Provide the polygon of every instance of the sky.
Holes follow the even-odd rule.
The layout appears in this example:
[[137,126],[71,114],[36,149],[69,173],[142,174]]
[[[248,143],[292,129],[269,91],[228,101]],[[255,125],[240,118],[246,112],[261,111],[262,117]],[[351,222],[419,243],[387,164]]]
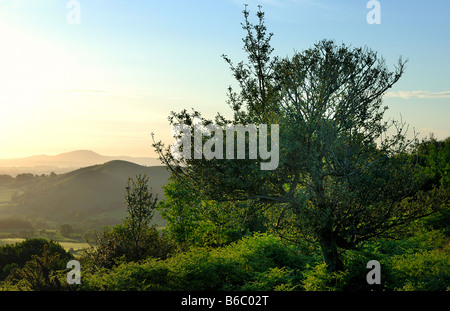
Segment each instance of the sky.
[[151,135],[170,144],[173,140],[167,118],[171,112],[194,108],[212,119],[217,112],[230,116],[230,109],[226,103],[227,87],[235,83],[231,71],[220,55],[225,54],[236,63],[245,59],[241,40],[245,35],[242,27],[244,3],[248,4],[251,20],[256,22],[255,12],[260,4],[265,13],[268,31],[275,33],[271,42],[276,56],[287,57],[306,49],[323,39],[330,39],[354,47],[367,46],[385,58],[390,70],[401,56],[408,61],[406,71],[397,84],[385,95],[384,102],[389,108],[385,117],[400,118],[422,137],[433,134],[440,140],[450,136],[450,18],[450,0],[380,0],[380,24],[369,24],[366,16],[375,8],[367,5],[369,0],[259,0],[169,0],[165,1],[149,0],[0,0],[0,158],[23,157],[40,154],[53,155],[74,150],[92,150],[101,154],[155,157]]

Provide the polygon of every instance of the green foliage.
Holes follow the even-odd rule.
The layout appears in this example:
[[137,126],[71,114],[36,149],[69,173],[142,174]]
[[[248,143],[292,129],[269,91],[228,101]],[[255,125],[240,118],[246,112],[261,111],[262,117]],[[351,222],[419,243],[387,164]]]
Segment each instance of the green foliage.
[[[426,231],[420,230],[410,237],[399,240],[381,240],[368,242],[354,250],[347,250],[342,255],[345,267],[344,271],[334,272],[327,270],[325,264],[319,264],[313,267],[309,267],[303,272],[304,277],[301,281],[303,289],[315,291],[319,290],[330,291],[342,290],[349,291],[374,291],[416,290],[425,291],[448,290],[450,275],[450,263],[449,258],[450,252],[449,243],[441,231]],[[369,260],[379,260],[381,267],[381,285],[369,285],[366,281],[367,272],[366,265]]]
[[65,268],[61,263],[59,254],[50,254],[48,246],[45,244],[42,256],[33,255],[31,260],[26,262],[22,268],[13,271],[8,278],[8,282],[17,284],[18,289],[23,290],[43,291],[67,289],[67,285],[61,282],[58,277],[57,271]]
[[171,249],[171,245],[167,239],[158,232],[155,225],[150,225],[157,203],[157,199],[149,192],[148,183],[148,178],[144,175],[138,175],[134,178],[129,178],[126,190],[126,197],[127,215],[122,224],[115,225],[114,227],[104,227],[103,231],[96,241],[87,252],[85,260],[95,269],[102,267],[110,268],[122,261],[137,261],[142,260],[148,257],[165,258]]
[[68,289],[64,279],[61,278],[60,272],[66,270],[66,265],[69,260],[73,259],[73,255],[65,251],[63,247],[56,242],[43,239],[31,239],[12,245],[7,245],[0,247],[0,268],[1,277],[0,288],[4,290],[64,290]]
[[447,206],[443,208],[435,214],[432,215],[424,219],[423,220],[423,225],[429,228],[437,230],[443,230],[444,234],[448,237],[450,236],[450,205],[447,205]]
[[247,283],[242,286],[241,290],[250,291],[293,291],[300,287],[298,283],[299,276],[295,272],[295,271],[286,267],[278,268],[280,267],[275,267],[269,269],[266,271],[255,274],[253,281]]
[[430,137],[422,140],[415,150],[418,163],[423,167],[427,173],[427,180],[424,186],[425,189],[430,189],[434,186],[441,185],[446,187],[450,187],[450,137],[442,141],[438,141],[432,134]]
[[164,188],[166,199],[159,204],[158,209],[163,217],[167,222],[165,230],[169,237],[182,247],[191,246],[212,246],[214,247],[226,245],[254,232],[266,232],[265,218],[256,202],[220,202],[208,200],[202,200],[198,193],[187,183],[181,183],[172,177],[170,181]]
[[[437,211],[448,201],[448,194],[440,190],[423,188],[427,178],[437,178],[445,184],[448,161],[445,148],[442,155],[433,145],[426,150],[424,163],[432,167],[428,173],[411,158],[415,140],[406,139],[406,124],[393,120],[385,121],[384,115],[387,107],[383,106],[383,96],[403,75],[406,63],[400,58],[392,71],[388,68],[382,57],[367,47],[355,48],[329,40],[319,41],[311,47],[288,58],[273,57],[270,42],[272,34],[267,32],[264,13],[259,9],[256,14],[258,22],[254,24],[249,21],[249,12],[245,8],[243,28],[246,34],[243,40],[248,61],[235,64],[225,56],[238,85],[239,92],[229,88],[228,103],[233,110],[233,119],[229,120],[219,113],[214,121],[223,130],[227,125],[280,124],[279,165],[276,170],[260,170],[261,159],[178,159],[160,142],[153,145],[162,159],[172,171],[172,178],[180,184],[189,186],[191,192],[204,201],[215,201],[214,208],[224,206],[227,200],[235,211],[237,201],[249,203],[250,207],[257,206],[260,211],[276,207],[283,211],[278,214],[275,228],[283,230],[282,225],[286,224],[291,235],[298,234],[294,239],[307,238],[319,241],[327,268],[336,271],[344,269],[339,249],[352,249],[361,242],[390,235],[395,230],[403,230],[408,223]],[[202,117],[199,111],[172,113],[168,120],[172,126],[186,125],[194,133],[197,117],[204,127],[214,122]],[[196,203],[188,207],[189,212],[180,211],[172,216],[190,214],[187,224],[190,229],[195,222],[206,226],[202,232],[213,232],[209,222],[203,223],[196,221],[196,217],[211,220],[201,212],[202,206]],[[286,215],[290,218],[286,223],[283,219]]]
[[304,272],[304,279],[302,283],[304,290],[309,291],[333,291],[342,290],[342,280],[346,273],[342,271],[336,272],[330,271],[325,263],[321,263]]
[[57,269],[58,268],[65,267],[66,263],[74,257],[71,254],[65,251],[61,245],[53,241],[49,241],[44,239],[27,239],[25,241],[11,245],[0,246],[0,281],[5,279],[8,275],[16,269],[24,267],[27,262],[33,259],[33,256],[43,257],[44,249],[47,249],[48,256],[57,256],[57,259],[55,259],[53,268]]
[[135,178],[129,178],[126,188],[126,195],[125,199],[127,212],[127,216],[124,222],[129,229],[132,235],[137,239],[139,238],[139,233],[140,229],[149,226],[151,220],[154,214],[157,203],[157,197],[153,197],[153,195],[150,191],[148,184],[149,178],[145,175],[138,174]]
[[[165,259],[149,258],[140,262],[118,262],[110,268],[101,268],[94,271],[87,269],[84,263],[82,284],[77,289],[84,290],[212,290],[287,291],[305,290],[309,291],[376,290],[448,290],[450,275],[450,266],[449,262],[450,246],[448,239],[438,230],[429,231],[422,228],[410,236],[399,240],[381,239],[364,243],[354,250],[344,251],[342,255],[345,270],[337,272],[331,272],[321,260],[320,252],[317,247],[310,248],[307,244],[295,245],[284,242],[278,237],[268,234],[255,234],[225,246],[213,248],[197,247],[175,254]],[[15,276],[21,275],[22,279],[10,277],[10,289],[65,289],[62,278],[56,279],[65,269],[62,265],[46,270],[42,268],[50,265],[40,263],[53,262],[44,254],[34,257],[22,268],[16,270]],[[366,281],[367,270],[366,265],[368,261],[375,259],[381,263],[381,285],[368,285]]]
[[141,229],[138,248],[136,248],[135,242],[130,236],[128,229],[122,224],[111,227],[105,227],[101,234],[87,252],[84,259],[92,268],[97,269],[101,267],[111,268],[122,261],[138,261],[148,257],[161,258],[165,258],[172,249],[171,243],[165,237],[160,234],[154,226]]
[[[390,125],[383,121],[382,95],[402,77],[405,63],[401,59],[392,73],[374,51],[364,48],[352,48],[324,39],[311,48],[286,59],[272,58],[271,35],[267,33],[262,10],[257,11],[258,24],[249,23],[249,13],[245,8],[243,28],[246,32],[244,48],[248,55],[248,63],[233,64],[227,56],[223,56],[231,68],[240,88],[239,94],[229,88],[229,104],[235,115],[231,121],[218,114],[215,121],[218,125],[276,123],[281,124],[280,167],[273,171],[260,171],[258,160],[176,160],[157,142],[154,146],[173,173],[165,191],[166,198],[157,208],[168,223],[162,235],[151,223],[158,201],[148,189],[148,177],[140,175],[128,180],[126,191],[127,215],[122,224],[104,228],[96,243],[82,259],[83,277],[79,290],[160,290],[343,291],[450,290],[449,198],[450,140],[438,141],[432,137],[409,148],[403,130],[404,124],[393,122],[396,132],[390,137],[385,135]],[[28,290],[66,289],[61,280],[66,263],[71,257],[57,244],[43,240],[29,240],[12,246],[0,247],[0,280],[7,279],[1,287]],[[77,171],[63,177],[51,177],[54,182],[92,188],[110,180],[111,164]],[[381,263],[381,284],[368,284],[366,263],[375,259]],[[171,125],[185,124],[193,127],[193,118],[202,116],[196,110],[191,114],[184,110],[169,117]],[[39,178],[23,174],[16,179],[38,188]],[[37,198],[32,191],[15,197],[19,202]],[[72,228],[61,226],[61,233],[69,237]],[[9,177],[0,176],[4,186],[9,184]],[[203,125],[212,124],[211,120],[201,119]]]
[[445,251],[437,250],[422,250],[416,253],[396,256],[392,259],[392,274],[395,275],[396,282],[388,283],[390,288],[390,289],[401,290],[431,291],[446,290],[450,290],[450,265],[449,263],[450,249],[447,244]]
[[127,215],[124,221],[122,236],[126,236],[126,240],[130,245],[131,249],[128,255],[135,261],[140,260],[147,257],[148,253],[147,248],[154,242],[155,229],[151,230],[149,229],[150,223],[155,211],[157,204],[157,198],[153,196],[148,186],[148,182],[149,178],[145,175],[139,175],[134,178],[129,177],[126,189],[125,203],[126,202]]
[[194,245],[193,240],[195,238],[194,231],[201,219],[199,208],[201,202],[194,192],[189,190],[185,185],[175,183],[172,179],[168,184],[164,186],[164,191],[166,199],[160,202],[158,209],[161,215],[167,222],[165,230],[172,239],[179,244],[189,243]]
[[374,254],[379,257],[383,267],[383,288],[387,290],[420,290],[425,291],[448,290],[450,274],[450,262],[449,257],[450,253],[448,237],[445,236],[442,230],[426,230],[425,228],[415,226],[416,231],[410,236],[397,241],[391,240],[381,240],[367,247],[365,251],[367,255]]
[[210,250],[203,248],[193,248],[188,251],[177,254],[165,260],[149,259],[142,264],[130,263],[124,263],[110,270],[104,270],[98,274],[85,276],[83,280],[84,289],[91,290],[95,289],[118,290],[234,290],[250,289],[255,290],[293,290],[295,286],[295,281],[298,276],[297,271],[305,268],[307,263],[312,263],[312,257],[297,253],[297,249],[293,246],[286,247],[279,238],[264,234],[251,237],[246,237],[239,241],[224,247]]

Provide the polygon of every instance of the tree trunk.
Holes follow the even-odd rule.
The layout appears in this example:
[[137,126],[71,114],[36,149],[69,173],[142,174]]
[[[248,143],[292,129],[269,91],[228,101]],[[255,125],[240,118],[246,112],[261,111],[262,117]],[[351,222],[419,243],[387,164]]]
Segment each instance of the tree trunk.
[[328,237],[324,238],[321,238],[319,242],[320,244],[324,260],[327,265],[329,270],[333,272],[340,271],[344,269],[343,263],[339,256],[337,246],[334,240]]

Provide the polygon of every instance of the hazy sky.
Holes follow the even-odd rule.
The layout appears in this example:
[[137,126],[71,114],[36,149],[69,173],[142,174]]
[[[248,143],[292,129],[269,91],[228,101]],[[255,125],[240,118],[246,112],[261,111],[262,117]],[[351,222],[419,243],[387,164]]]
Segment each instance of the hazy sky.
[[19,157],[37,154],[54,154],[81,149],[88,149],[108,155],[154,156],[150,133],[155,132],[157,138],[171,142],[167,118],[170,111],[194,108],[211,117],[220,112],[227,115],[229,108],[225,102],[227,86],[234,82],[229,68],[220,55],[226,54],[236,62],[244,59],[241,38],[245,35],[241,27],[243,4],[248,2],[252,20],[256,21],[255,12],[259,3],[263,6],[269,31],[274,33],[273,41],[274,55],[287,56],[310,47],[320,39],[330,39],[356,47],[366,45],[383,55],[391,69],[400,55],[409,60],[405,74],[384,99],[389,108],[387,115],[403,119],[424,136],[432,132],[440,139],[450,136],[450,18],[450,0],[409,0],[403,1],[381,0],[381,24],[368,24],[365,17],[371,9],[366,7],[368,0],[279,0],[244,1],[230,0],[184,0],[170,1],[144,0],[80,0],[80,24],[69,24],[66,16],[75,12],[66,7],[70,0],[0,0],[0,157]]

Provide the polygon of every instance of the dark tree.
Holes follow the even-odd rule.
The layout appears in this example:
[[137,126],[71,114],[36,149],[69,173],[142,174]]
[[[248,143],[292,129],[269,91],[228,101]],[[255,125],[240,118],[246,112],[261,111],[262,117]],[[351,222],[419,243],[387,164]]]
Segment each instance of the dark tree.
[[104,227],[100,236],[97,236],[95,240],[86,252],[85,260],[90,263],[93,269],[101,267],[111,268],[117,264],[117,260],[133,261],[136,262],[144,259],[148,257],[161,258],[165,258],[171,250],[171,245],[167,239],[158,232],[156,225],[152,225],[151,222],[158,200],[152,193],[148,185],[148,177],[145,175],[138,175],[133,178],[129,177],[126,189],[125,201],[127,214],[122,224],[118,224],[112,227]]
[[124,222],[125,229],[133,245],[134,250],[133,253],[135,260],[141,259],[144,252],[145,245],[144,244],[150,228],[150,223],[157,205],[157,199],[150,191],[148,184],[148,177],[145,175],[138,175],[134,178],[129,178],[126,188],[126,196],[125,196],[127,212],[127,216]]
[[[341,270],[343,265],[339,255],[339,248],[349,249],[363,241],[390,233],[416,219],[428,215],[438,209],[445,196],[440,191],[430,198],[418,192],[422,178],[418,167],[410,160],[409,151],[415,140],[406,139],[406,125],[401,122],[383,120],[387,107],[382,106],[382,97],[403,75],[406,62],[400,58],[393,71],[388,70],[384,60],[369,48],[352,48],[324,39],[310,48],[289,58],[280,59],[271,56],[272,51],[269,42],[273,34],[267,34],[262,10],[257,11],[259,22],[254,25],[248,21],[249,13],[245,8],[243,28],[247,34],[243,41],[249,60],[235,65],[224,55],[241,90],[236,93],[230,86],[228,103],[234,112],[234,120],[228,120],[219,114],[214,121],[222,127],[228,124],[279,124],[280,131],[279,150],[279,167],[275,170],[261,171],[259,164],[262,160],[176,159],[161,142],[153,145],[180,183],[184,181],[205,199],[235,201],[246,200],[258,203],[262,210],[271,211],[276,228],[294,238],[303,238],[319,242],[325,262],[332,271]],[[197,112],[190,113],[183,111],[172,115],[169,119],[172,125],[186,124],[194,129],[193,118],[202,116]],[[205,126],[213,121],[202,118],[202,122]]]

